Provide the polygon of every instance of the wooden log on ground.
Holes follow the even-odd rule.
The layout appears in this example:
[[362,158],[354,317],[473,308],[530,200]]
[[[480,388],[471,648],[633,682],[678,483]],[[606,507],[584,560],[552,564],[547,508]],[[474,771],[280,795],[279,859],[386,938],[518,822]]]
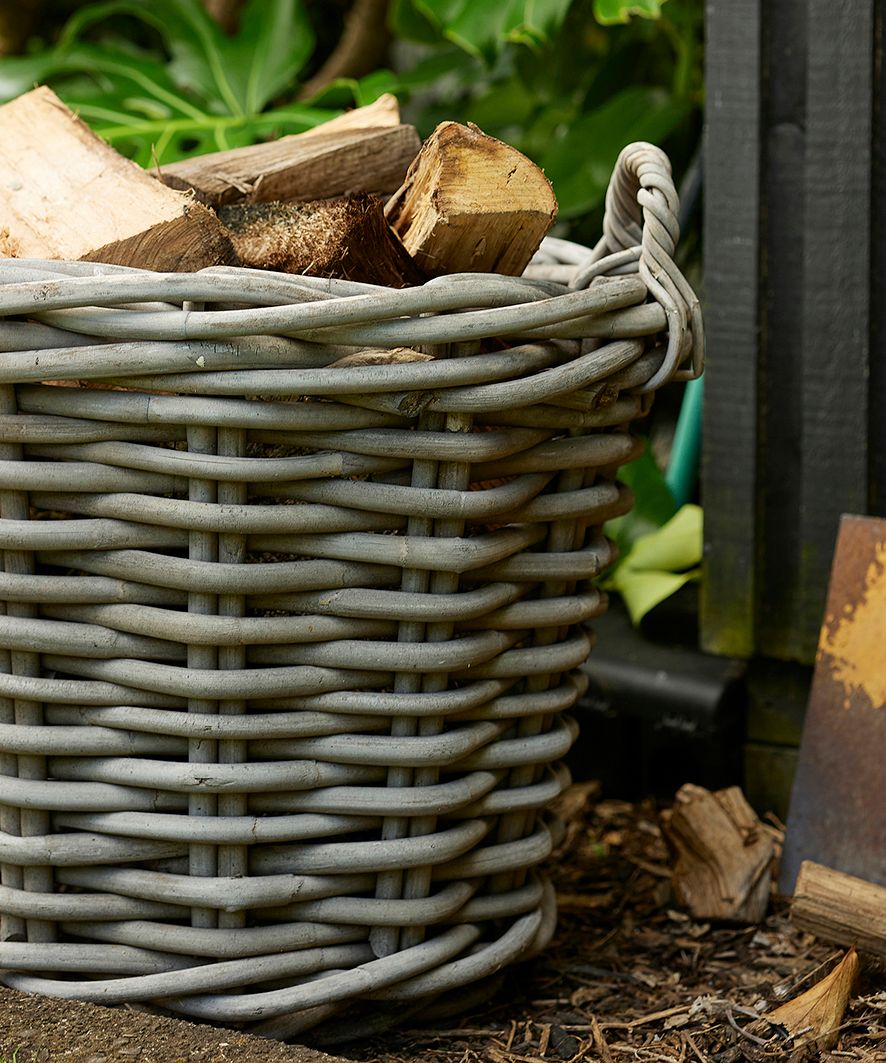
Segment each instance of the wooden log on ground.
[[676,900],[683,905],[698,919],[712,919],[754,924],[761,921],[765,915],[769,899],[775,842],[760,822],[737,786],[713,793],[701,787],[687,784],[678,791],[673,809],[662,817],[663,834],[675,857],[672,884]]
[[388,220],[410,254],[429,276],[460,272],[494,272],[511,275],[521,274],[556,218],[557,205],[553,190],[542,170],[515,149],[481,132],[475,127],[447,121],[438,126],[412,164],[404,182],[386,206]]
[[215,215],[190,197],[163,187],[93,134],[49,88],[39,87],[0,108],[0,256],[100,261],[164,271],[187,271],[236,262],[231,242]]
[[421,144],[414,127],[401,124],[395,98],[385,96],[371,105],[347,113],[313,129],[267,142],[189,158],[160,167],[155,175],[170,188],[193,191],[199,201],[215,208],[230,204],[330,198],[355,193],[368,192],[389,195],[400,185]]
[[334,277],[397,288],[421,283],[425,278],[386,223],[382,201],[375,195],[358,196],[301,203],[242,204],[220,208],[219,216],[230,232],[234,247],[242,263],[255,268],[326,277]]
[[799,927],[828,942],[846,945],[856,945],[859,950],[886,960],[886,888],[811,861],[802,861],[797,880],[791,910],[791,920]]

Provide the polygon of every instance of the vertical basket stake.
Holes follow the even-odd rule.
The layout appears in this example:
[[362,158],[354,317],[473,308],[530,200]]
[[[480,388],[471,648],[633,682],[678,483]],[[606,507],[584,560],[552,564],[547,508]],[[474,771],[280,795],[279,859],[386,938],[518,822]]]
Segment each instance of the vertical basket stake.
[[[53,875],[51,867],[37,866],[4,873],[3,883],[33,893],[53,893]],[[45,836],[50,830],[50,813],[37,809],[20,809],[18,813],[6,814],[3,818],[12,833],[19,833],[23,836]],[[29,505],[26,493],[5,490],[0,492],[0,518],[25,521],[29,519]],[[43,708],[38,702],[17,698],[12,702],[12,718],[17,725],[38,726],[43,723]],[[39,654],[13,650],[8,655],[10,673],[27,676],[39,676],[41,672]],[[46,778],[46,757],[22,753],[16,757],[18,778],[40,780]],[[4,554],[4,571],[29,575],[34,572],[33,556],[24,551],[6,550]],[[57,938],[55,924],[47,920],[29,919],[26,926],[27,941],[52,942]],[[0,413],[15,413],[18,407],[14,387],[0,384]],[[32,617],[37,615],[36,607],[28,603],[7,602],[6,611],[9,616]],[[4,931],[13,939],[21,934],[20,921],[6,917]],[[12,459],[22,460],[22,446],[9,444],[0,447]]]

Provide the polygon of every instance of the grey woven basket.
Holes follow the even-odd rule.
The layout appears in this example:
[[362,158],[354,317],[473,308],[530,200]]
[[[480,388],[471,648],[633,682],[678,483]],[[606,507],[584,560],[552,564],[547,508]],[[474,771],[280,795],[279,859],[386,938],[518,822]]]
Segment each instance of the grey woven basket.
[[[638,449],[627,428],[660,383],[701,372],[701,324],[696,300],[673,263],[677,202],[667,160],[657,148],[639,143],[623,151],[608,194],[604,237],[594,251],[549,238],[523,278],[457,274],[398,291],[339,281],[220,268],[193,274],[156,274],[95,263],[0,261],[0,601],[0,964],[6,984],[27,991],[102,1003],[141,1002],[203,1020],[244,1023],[280,1037],[323,1023],[343,1034],[469,998],[469,987],[546,944],[555,924],[552,891],[535,869],[550,854],[554,829],[544,809],[569,781],[559,761],[575,737],[567,711],[584,688],[579,668],[592,643],[584,623],[606,607],[592,580],[613,557],[599,527],[632,504],[614,474]],[[432,359],[399,363],[385,351],[418,347]],[[367,347],[381,364],[332,364]]]

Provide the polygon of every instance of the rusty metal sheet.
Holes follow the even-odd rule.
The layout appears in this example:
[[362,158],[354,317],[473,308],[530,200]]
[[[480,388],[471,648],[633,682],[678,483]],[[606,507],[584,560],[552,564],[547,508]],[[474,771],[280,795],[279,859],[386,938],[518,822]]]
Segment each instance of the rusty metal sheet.
[[790,807],[780,885],[783,893],[792,893],[801,860],[809,859],[886,886],[886,519],[846,516],[842,517],[836,549]]

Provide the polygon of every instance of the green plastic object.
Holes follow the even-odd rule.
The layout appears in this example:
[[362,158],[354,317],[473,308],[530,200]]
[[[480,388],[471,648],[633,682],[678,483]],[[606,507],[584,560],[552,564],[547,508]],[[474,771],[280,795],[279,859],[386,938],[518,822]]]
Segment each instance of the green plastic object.
[[665,475],[665,480],[678,507],[690,502],[693,498],[697,484],[701,443],[704,384],[702,377],[687,382],[675,432],[671,456]]

